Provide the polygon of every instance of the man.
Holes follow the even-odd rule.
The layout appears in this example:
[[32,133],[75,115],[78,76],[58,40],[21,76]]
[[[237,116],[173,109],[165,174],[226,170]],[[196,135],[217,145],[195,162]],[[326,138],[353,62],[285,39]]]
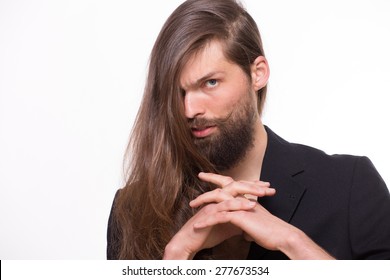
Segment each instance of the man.
[[385,183],[367,158],[342,155],[330,156],[318,150],[306,146],[288,143],[262,124],[261,117],[269,74],[269,67],[263,51],[260,35],[255,22],[239,4],[232,0],[188,0],[178,7],[163,26],[152,51],[144,96],[133,130],[128,152],[131,157],[126,186],[117,193],[109,220],[107,255],[108,259],[189,259],[198,258],[221,259],[334,259],[375,259],[390,258],[390,195]]

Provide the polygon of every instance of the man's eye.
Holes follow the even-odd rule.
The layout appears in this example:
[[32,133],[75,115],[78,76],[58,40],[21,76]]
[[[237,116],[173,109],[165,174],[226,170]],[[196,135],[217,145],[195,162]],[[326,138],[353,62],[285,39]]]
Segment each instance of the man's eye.
[[207,81],[206,82],[206,86],[209,87],[214,87],[218,85],[218,81],[215,79],[211,79]]

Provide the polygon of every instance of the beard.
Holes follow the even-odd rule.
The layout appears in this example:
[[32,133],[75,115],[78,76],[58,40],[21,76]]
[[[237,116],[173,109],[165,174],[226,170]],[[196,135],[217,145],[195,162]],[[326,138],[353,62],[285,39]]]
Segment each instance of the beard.
[[254,131],[258,113],[250,98],[249,92],[247,97],[237,104],[227,117],[223,118],[215,119],[195,118],[189,121],[190,126],[204,127],[215,126],[219,129],[218,130],[205,138],[193,138],[194,143],[200,153],[210,161],[218,171],[224,171],[235,167],[246,155],[249,150],[254,147]]

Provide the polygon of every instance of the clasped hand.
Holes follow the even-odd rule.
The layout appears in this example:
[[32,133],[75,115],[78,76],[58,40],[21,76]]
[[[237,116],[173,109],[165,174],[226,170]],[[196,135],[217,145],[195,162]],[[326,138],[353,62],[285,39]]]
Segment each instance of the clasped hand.
[[214,183],[218,188],[200,195],[194,200],[190,202],[190,206],[194,208],[201,207],[199,211],[191,218],[187,222],[171,240],[165,248],[164,259],[192,259],[196,253],[203,249],[213,247],[219,244],[225,240],[237,235],[243,234],[246,239],[253,241],[266,248],[272,250],[278,249],[278,236],[286,229],[286,223],[271,214],[256,201],[248,199],[244,196],[249,195],[257,197],[272,196],[275,194],[275,189],[271,188],[269,183],[260,181],[234,181],[232,178],[212,173],[200,173],[199,178],[205,182]]

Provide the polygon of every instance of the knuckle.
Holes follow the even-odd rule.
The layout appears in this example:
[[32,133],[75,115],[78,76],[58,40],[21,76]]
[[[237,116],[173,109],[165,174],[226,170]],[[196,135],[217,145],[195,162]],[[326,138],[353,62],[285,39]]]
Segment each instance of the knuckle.
[[225,177],[225,182],[224,186],[231,184],[230,183],[234,182],[234,179],[232,177],[228,176]]
[[225,206],[229,209],[231,209],[234,205],[234,203],[235,205],[234,200],[230,199],[225,201]]
[[226,179],[228,179],[226,180],[231,182],[235,180],[231,177],[229,176],[228,175]]
[[243,208],[244,202],[242,200],[238,199],[230,199],[225,201],[226,205],[225,205],[227,209],[232,210],[236,210],[241,208],[242,206]]
[[218,188],[213,191],[217,194],[220,194],[222,191],[222,189]]

